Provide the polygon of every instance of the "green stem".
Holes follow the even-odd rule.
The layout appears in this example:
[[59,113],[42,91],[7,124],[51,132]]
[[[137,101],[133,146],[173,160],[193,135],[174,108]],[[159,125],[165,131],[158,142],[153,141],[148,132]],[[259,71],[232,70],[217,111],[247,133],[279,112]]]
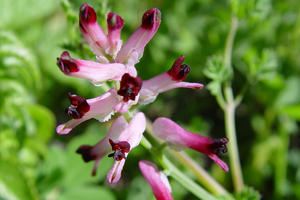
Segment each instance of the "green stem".
[[[234,187],[237,192],[241,192],[243,188],[243,178],[242,173],[239,156],[237,141],[236,135],[235,120],[235,109],[238,102],[239,104],[242,98],[239,96],[237,101],[235,101],[232,89],[231,82],[227,81],[224,85],[224,93],[226,101],[225,107],[223,108],[224,112],[225,123],[226,135],[229,139],[228,148],[231,168]],[[231,71],[233,71],[232,66],[232,51],[233,47],[234,39],[238,26],[238,20],[234,15],[232,18],[230,30],[227,38],[226,43],[224,55],[224,63],[226,67],[230,68]]]
[[163,162],[167,168],[171,176],[172,177],[180,183],[180,184],[191,192],[200,199],[207,200],[216,200],[216,198],[200,186],[197,184],[183,173],[171,162],[164,156],[163,155],[162,160]]
[[214,194],[218,195],[219,194],[228,194],[228,192],[214,179],[200,166],[191,158],[185,153],[184,152],[180,152],[169,149],[168,150],[169,152],[179,160],[182,164],[193,172],[197,179],[206,189]]
[[231,102],[226,105],[224,112],[225,123],[226,135],[229,139],[228,148],[231,169],[234,187],[237,192],[241,192],[243,188],[243,178],[240,164],[238,148],[236,136],[235,123],[235,106],[234,102]]

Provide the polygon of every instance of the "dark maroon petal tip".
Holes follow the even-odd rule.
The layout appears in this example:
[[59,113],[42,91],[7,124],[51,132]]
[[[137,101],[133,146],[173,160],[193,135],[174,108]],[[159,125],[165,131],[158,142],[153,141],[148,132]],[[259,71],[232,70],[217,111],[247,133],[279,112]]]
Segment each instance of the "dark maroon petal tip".
[[125,73],[122,77],[120,85],[120,88],[117,93],[121,96],[125,97],[123,99],[124,102],[128,102],[130,100],[135,100],[135,98],[138,94],[142,86],[142,79],[138,77],[133,77],[129,75],[131,74]]
[[161,16],[160,10],[156,8],[152,8],[152,9],[147,10],[144,14],[142,18],[142,23],[141,27],[147,29],[152,29],[156,24],[160,22]]
[[68,97],[70,101],[71,105],[66,109],[67,114],[74,119],[78,119],[83,117],[85,113],[87,113],[90,109],[90,107],[86,100],[82,97],[75,95],[70,94],[72,93],[68,93]]
[[80,8],[79,17],[81,22],[88,23],[95,23],[97,20],[97,15],[94,9],[93,8],[93,7],[86,3],[84,3]]
[[112,151],[113,149],[114,153],[109,154],[108,157],[113,157],[114,160],[119,161],[123,159],[126,159],[125,153],[128,153],[130,150],[130,144],[126,141],[114,142],[113,140],[109,139],[109,143],[110,143],[112,147]]
[[91,149],[92,151],[93,146],[87,145],[83,145],[81,146],[77,149],[76,153],[81,154],[82,158],[85,162],[90,162],[88,161],[95,160],[97,157],[96,156],[92,154]]
[[68,74],[72,72],[78,72],[79,70],[79,69],[75,61],[71,58],[69,53],[66,51],[65,51],[61,54],[60,58],[57,58],[57,64],[58,66],[61,70],[63,72],[66,74]]
[[221,138],[213,139],[213,141],[209,146],[210,151],[215,154],[227,153],[227,149],[226,145],[229,141],[229,139],[225,137],[223,138]]
[[122,29],[124,25],[124,20],[118,15],[114,13],[110,12],[107,17],[107,21],[108,27],[110,30]]
[[181,56],[175,61],[171,69],[166,72],[172,77],[172,80],[177,81],[183,81],[191,70],[190,66],[186,65],[187,64],[182,64],[184,60],[184,56]]

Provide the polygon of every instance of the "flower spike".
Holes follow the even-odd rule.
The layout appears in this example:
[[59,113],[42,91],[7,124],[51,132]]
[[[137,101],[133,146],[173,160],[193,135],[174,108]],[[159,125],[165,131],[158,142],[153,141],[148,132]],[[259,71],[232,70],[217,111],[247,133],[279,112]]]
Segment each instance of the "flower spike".
[[133,65],[137,63],[142,56],[144,51],[144,49],[148,42],[150,41],[157,31],[160,25],[161,19],[161,15],[159,9],[155,8],[152,8],[145,12],[142,18],[142,23],[140,27],[135,31],[121,48],[116,58],[116,62],[123,63],[130,65]]
[[161,139],[165,140],[169,143],[176,146],[193,149],[197,151],[205,154],[219,165],[224,171],[228,172],[229,170],[228,165],[217,156],[218,154],[227,152],[226,144],[230,141],[226,138],[222,138],[214,139],[203,136],[193,133],[187,131],[171,120],[167,118],[159,117],[161,118],[157,118],[153,124],[153,133]]
[[172,196],[171,195],[171,188],[167,178],[164,174],[157,169],[156,165],[148,161],[144,160],[143,160],[139,162],[139,167],[143,175],[151,187],[154,195],[157,200],[173,200]]
[[91,49],[95,54],[97,58],[100,62],[108,63],[109,62],[105,56],[105,51],[108,47],[108,40],[106,35],[102,29],[97,22],[97,16],[95,11],[92,6],[86,3],[85,3],[80,7],[79,18],[79,27],[82,34],[85,39],[90,46]]
[[158,94],[175,88],[187,88],[198,89],[203,87],[203,84],[199,83],[196,83],[182,82],[186,77],[190,71],[190,67],[186,64],[182,64],[184,60],[184,56],[181,56],[175,61],[171,69],[164,73],[163,73],[143,82],[142,88],[140,92],[139,103],[142,104],[147,104],[153,102],[156,98]]
[[66,51],[65,51],[61,54],[60,58],[57,58],[57,64],[60,68],[62,72],[69,76],[81,78],[90,80],[93,83],[98,85],[104,82],[109,80],[120,81],[123,74],[126,73],[131,70],[130,68],[120,63],[110,63],[104,64],[97,62],[75,59],[71,58],[70,54]]

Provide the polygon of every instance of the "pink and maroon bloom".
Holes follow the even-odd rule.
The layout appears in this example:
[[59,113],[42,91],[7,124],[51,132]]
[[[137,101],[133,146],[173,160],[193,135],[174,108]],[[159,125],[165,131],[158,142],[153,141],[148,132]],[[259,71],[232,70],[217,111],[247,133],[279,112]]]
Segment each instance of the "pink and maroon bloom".
[[228,172],[229,170],[227,164],[218,157],[218,154],[225,153],[227,152],[226,144],[230,141],[226,138],[220,138],[214,139],[199,135],[185,130],[180,126],[168,118],[161,117],[156,119],[154,123],[152,128],[155,135],[161,139],[165,140],[168,143],[177,146],[185,148],[190,148],[205,154],[219,165],[224,171]]
[[157,169],[156,165],[148,161],[144,160],[143,160],[139,162],[139,167],[143,175],[151,187],[154,195],[157,200],[173,200],[172,196],[171,195],[171,188],[167,178],[164,174]]
[[69,99],[71,104],[66,110],[67,114],[73,119],[61,125],[57,126],[56,131],[59,134],[67,134],[75,127],[81,123],[92,118],[94,118],[102,122],[109,120],[114,111],[113,109],[115,105],[119,103],[119,100],[117,96],[115,88],[109,89],[109,91],[98,97],[86,100],[82,97],[75,95],[68,94]]
[[103,64],[98,62],[76,59],[71,58],[70,54],[66,51],[64,51],[58,59],[57,57],[57,64],[63,73],[64,73],[69,76],[81,78],[86,79],[90,81],[94,84],[98,85],[106,81],[120,81],[124,73],[131,73],[136,74],[135,69],[132,69],[132,67],[127,66],[120,63],[109,63]]
[[[129,152],[139,144],[142,138],[143,133],[146,127],[146,121],[145,117],[143,113],[139,112],[134,116],[128,124],[123,116],[118,117],[113,123],[109,131],[105,137],[99,142],[93,146],[87,145],[83,145],[78,148],[77,153],[81,154],[84,161],[88,162],[95,159],[94,169],[93,167],[92,175],[95,175],[99,163],[102,158],[106,155],[113,158],[115,161],[113,166],[107,175],[107,181],[110,183],[116,183],[121,177],[122,170]],[[112,151],[114,153],[109,154]]]
[[157,31],[160,25],[161,19],[161,14],[158,8],[153,8],[148,10],[144,13],[144,14],[142,18],[142,23],[140,27],[135,31],[121,48],[116,57],[116,62],[123,63],[130,65],[133,65],[137,63],[142,56],[144,51],[144,49],[148,42],[150,41]]
[[158,94],[175,88],[187,88],[198,89],[203,87],[203,84],[197,83],[182,82],[186,77],[190,71],[191,70],[189,66],[185,64],[182,64],[184,60],[184,56],[180,56],[174,63],[171,69],[166,72],[156,76],[148,80],[143,81],[143,83],[142,88],[140,92],[139,103],[142,104],[147,104],[153,102],[156,98]]

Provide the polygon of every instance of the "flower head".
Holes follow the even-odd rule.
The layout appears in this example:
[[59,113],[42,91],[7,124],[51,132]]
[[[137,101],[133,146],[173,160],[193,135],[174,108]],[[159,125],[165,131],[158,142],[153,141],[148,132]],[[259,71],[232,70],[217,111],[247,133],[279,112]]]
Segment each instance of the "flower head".
[[185,148],[190,148],[205,154],[214,161],[225,171],[229,171],[227,164],[216,155],[227,152],[226,142],[227,144],[229,140],[226,138],[220,138],[214,139],[203,136],[193,133],[187,131],[171,120],[167,118],[159,117],[161,118],[157,118],[153,124],[153,133],[158,137],[164,140],[173,145]]
[[154,195],[155,196],[157,200],[173,200],[172,196],[171,195],[171,188],[167,178],[164,174],[157,169],[156,165],[148,161],[143,160],[139,162],[139,167],[143,175],[151,187]]

